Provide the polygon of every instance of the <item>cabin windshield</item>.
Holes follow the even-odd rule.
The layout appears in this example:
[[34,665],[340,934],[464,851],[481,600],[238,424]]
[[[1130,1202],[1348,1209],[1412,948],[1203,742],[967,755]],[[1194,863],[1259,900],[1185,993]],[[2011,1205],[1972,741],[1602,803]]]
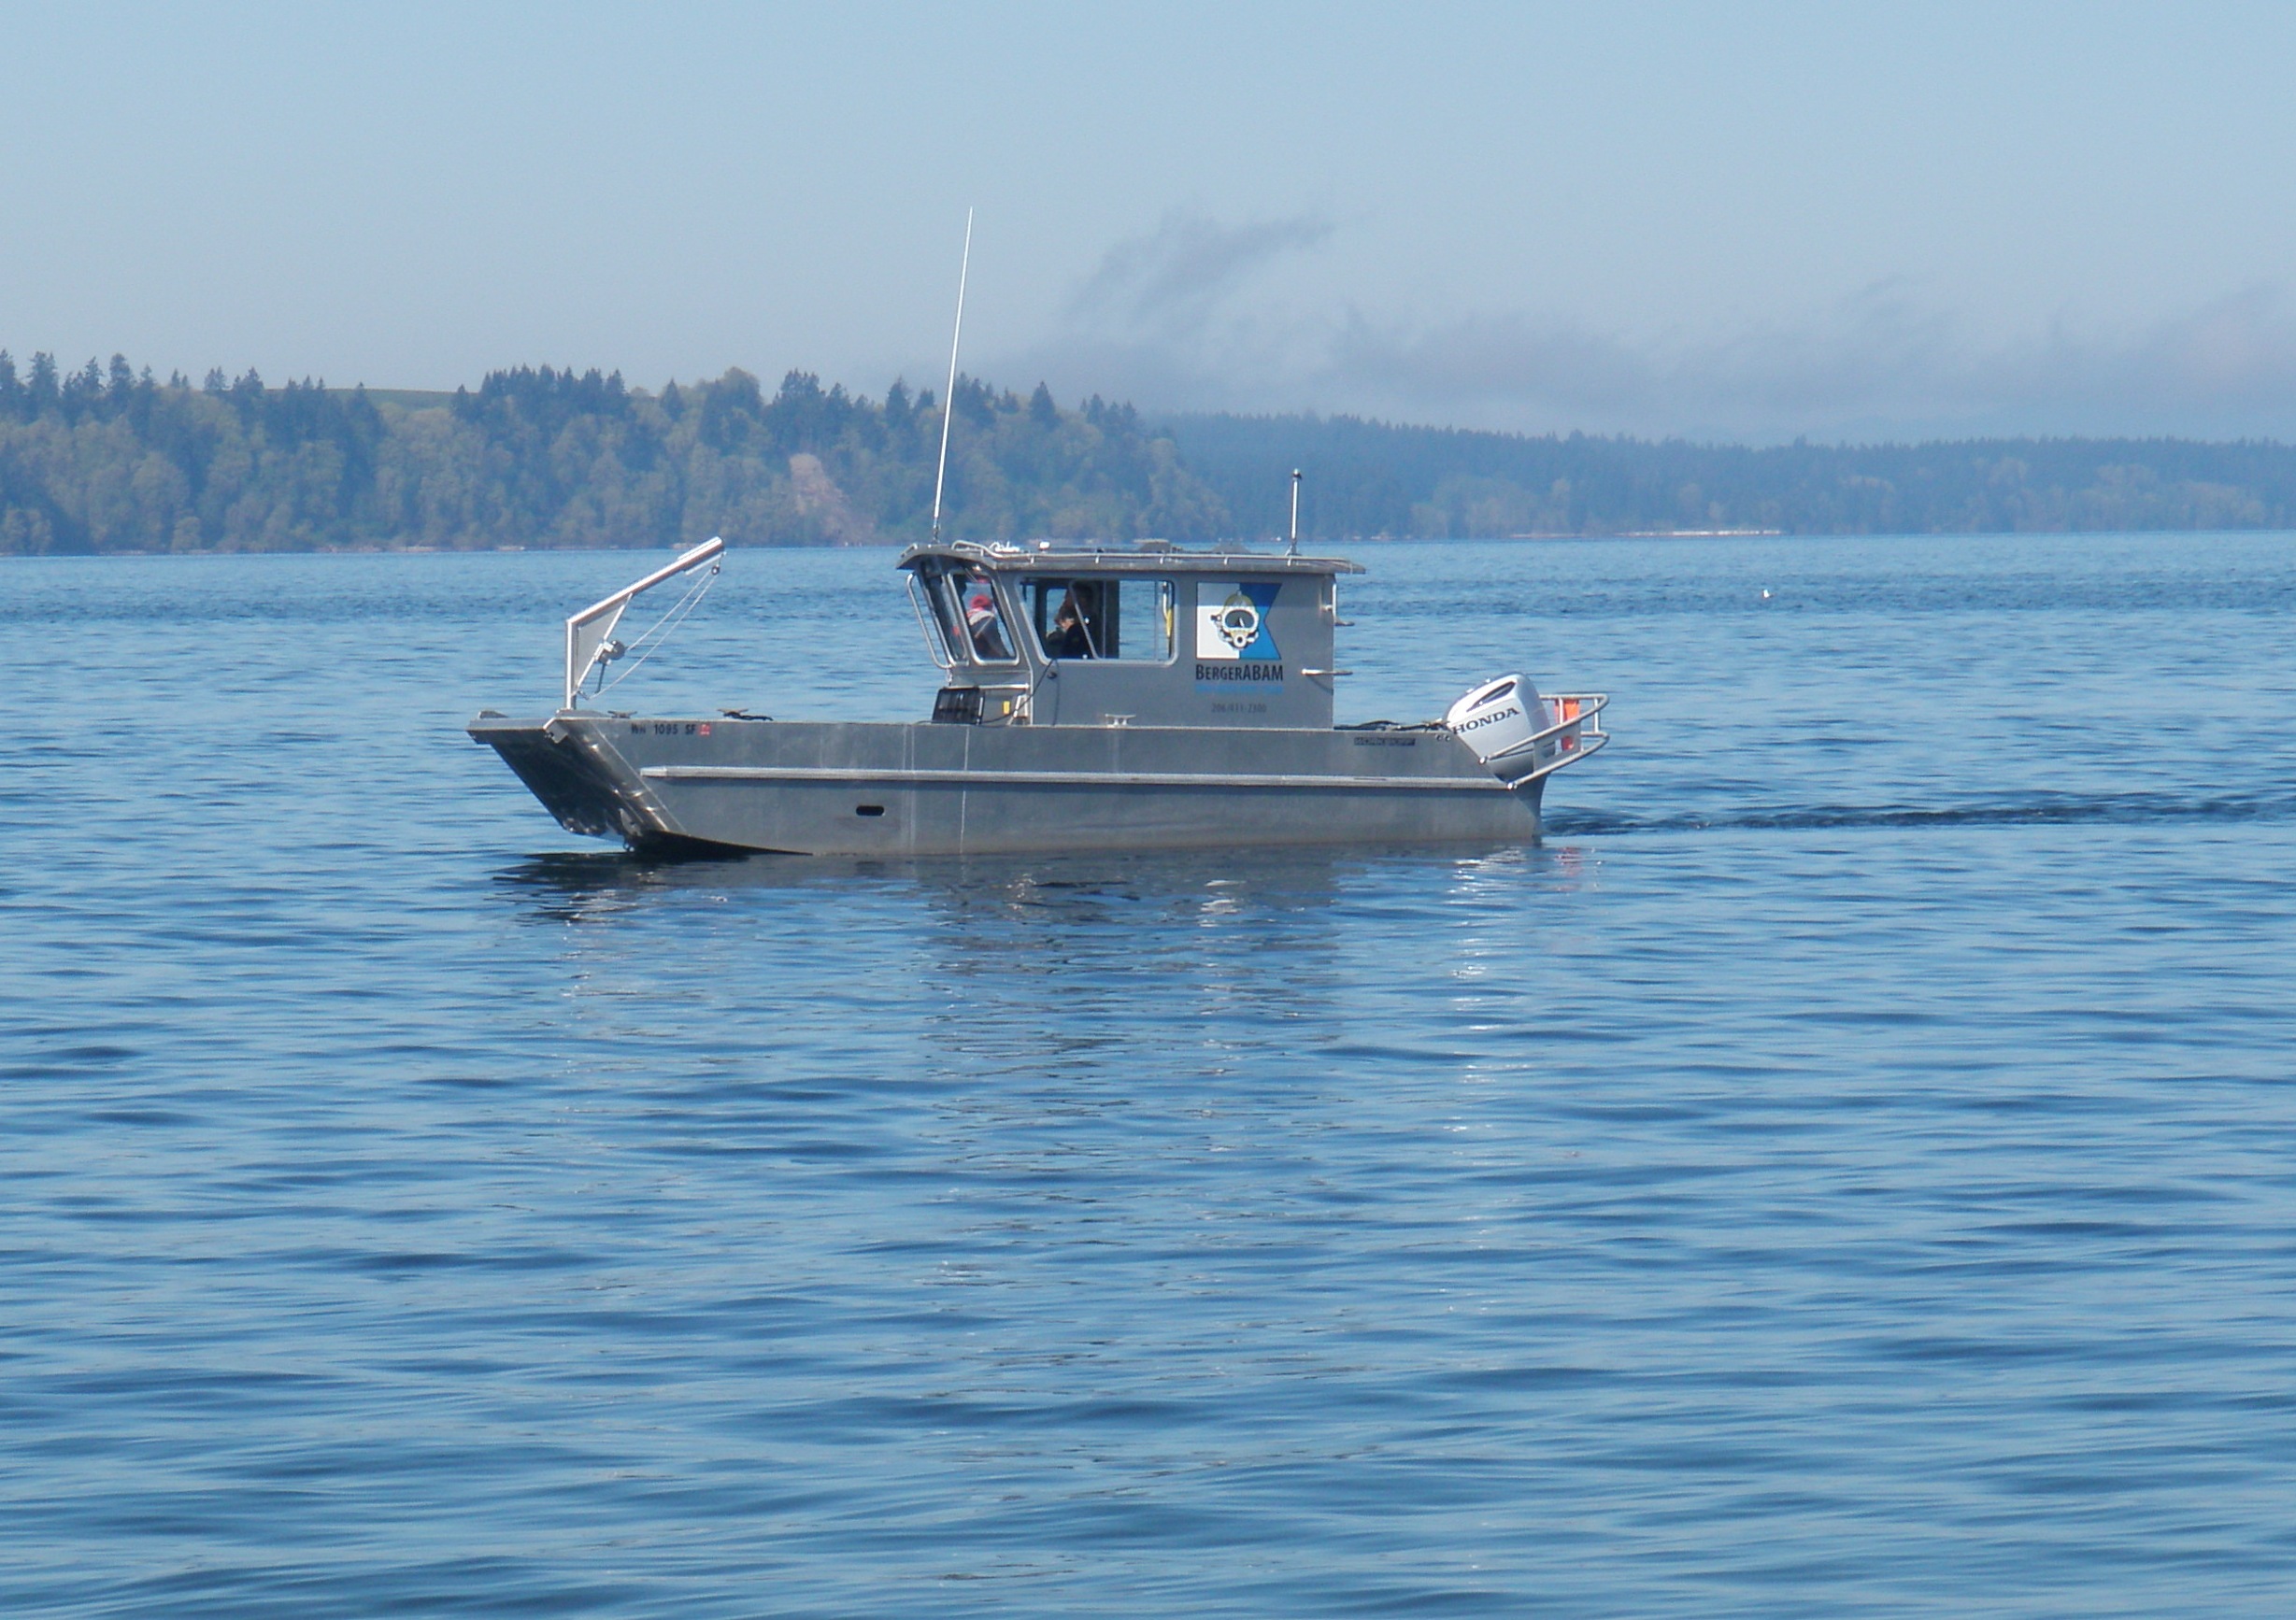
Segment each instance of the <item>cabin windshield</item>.
[[1128,577],[1075,578],[1032,576],[1023,582],[1023,600],[1041,648],[1048,659],[1091,659],[1162,661],[1170,660],[1174,643],[1176,590],[1172,581]]
[[976,662],[1005,663],[1015,661],[1014,640],[1005,622],[993,582],[986,573],[961,568],[924,574],[925,589],[944,640],[952,653]]

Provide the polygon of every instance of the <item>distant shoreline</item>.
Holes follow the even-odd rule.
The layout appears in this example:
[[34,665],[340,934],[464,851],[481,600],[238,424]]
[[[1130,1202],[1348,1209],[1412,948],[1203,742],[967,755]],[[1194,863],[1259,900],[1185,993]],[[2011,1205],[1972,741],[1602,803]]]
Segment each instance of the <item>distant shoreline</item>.
[[[1529,545],[1605,543],[1643,540],[1713,540],[1778,538],[1814,541],[1955,540],[2076,540],[2136,535],[2189,538],[2296,537],[2296,524],[2286,528],[1976,531],[1914,531],[1853,533],[1798,533],[1774,530],[1701,531],[1649,531],[1572,534],[1462,535],[1391,535],[1303,539],[1301,544],[1327,553],[1374,547],[1450,545]],[[274,549],[121,550],[94,552],[0,553],[0,563],[77,561],[154,560],[204,561],[272,558],[638,554],[678,549],[678,545],[631,544],[626,545],[435,547],[335,546]],[[744,545],[729,541],[729,548],[743,553],[898,551],[907,541],[882,541],[855,545],[811,544]],[[1284,547],[1283,540],[1265,537],[1232,553],[1239,558],[1271,555]]]
[[1062,405],[1041,383],[1025,395],[960,375],[951,406],[897,381],[874,399],[792,371],[771,396],[742,371],[651,393],[600,373],[522,368],[490,374],[476,391],[372,390],[210,375],[200,383],[135,373],[123,358],[67,374],[43,354],[23,373],[0,350],[0,555],[121,555],[662,548],[716,534],[764,547],[901,545],[928,532],[944,415],[949,416],[948,530],[984,539],[1163,536],[1186,545],[1287,532],[1291,470],[1301,471],[1301,529],[1359,546],[1391,539],[1726,538],[1807,535],[2271,532],[2296,529],[2296,447],[2263,441],[2010,439],[1897,445],[1749,446],[1424,428],[1339,417],[1150,416],[1096,396]]

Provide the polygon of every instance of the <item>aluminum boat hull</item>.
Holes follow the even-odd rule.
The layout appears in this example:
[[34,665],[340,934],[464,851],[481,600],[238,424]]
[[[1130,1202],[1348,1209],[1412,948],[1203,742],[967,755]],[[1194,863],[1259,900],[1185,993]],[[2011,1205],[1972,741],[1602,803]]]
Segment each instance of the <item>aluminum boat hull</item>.
[[1379,731],[785,722],[568,714],[538,721],[482,716],[468,727],[474,740],[494,748],[565,828],[580,833],[620,837],[635,848],[686,845],[816,855],[910,857],[1101,849],[1182,849],[1353,844],[1532,841],[1539,836],[1544,776],[1515,788],[1499,781],[1464,743],[1444,730]]

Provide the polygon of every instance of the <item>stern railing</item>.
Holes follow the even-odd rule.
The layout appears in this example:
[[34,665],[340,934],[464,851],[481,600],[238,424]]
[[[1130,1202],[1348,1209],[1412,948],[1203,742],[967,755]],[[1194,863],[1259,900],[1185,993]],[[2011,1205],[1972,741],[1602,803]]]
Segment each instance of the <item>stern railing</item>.
[[1611,740],[1601,725],[1600,716],[1609,702],[1607,693],[1546,694],[1542,700],[1557,718],[1548,726],[1483,762],[1510,786],[1521,786],[1597,752]]

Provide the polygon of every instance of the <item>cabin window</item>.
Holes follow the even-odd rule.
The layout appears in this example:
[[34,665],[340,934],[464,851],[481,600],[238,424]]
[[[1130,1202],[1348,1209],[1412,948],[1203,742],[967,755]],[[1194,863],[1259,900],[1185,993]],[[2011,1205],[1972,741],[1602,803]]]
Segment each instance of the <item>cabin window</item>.
[[1047,658],[1165,661],[1173,655],[1177,591],[1172,581],[1132,577],[1073,578],[1033,576],[1024,581],[1024,603]]
[[952,647],[977,662],[1008,662],[1016,661],[1013,638],[1005,622],[992,579],[985,573],[959,569],[941,574],[934,582],[932,592],[945,634]]

